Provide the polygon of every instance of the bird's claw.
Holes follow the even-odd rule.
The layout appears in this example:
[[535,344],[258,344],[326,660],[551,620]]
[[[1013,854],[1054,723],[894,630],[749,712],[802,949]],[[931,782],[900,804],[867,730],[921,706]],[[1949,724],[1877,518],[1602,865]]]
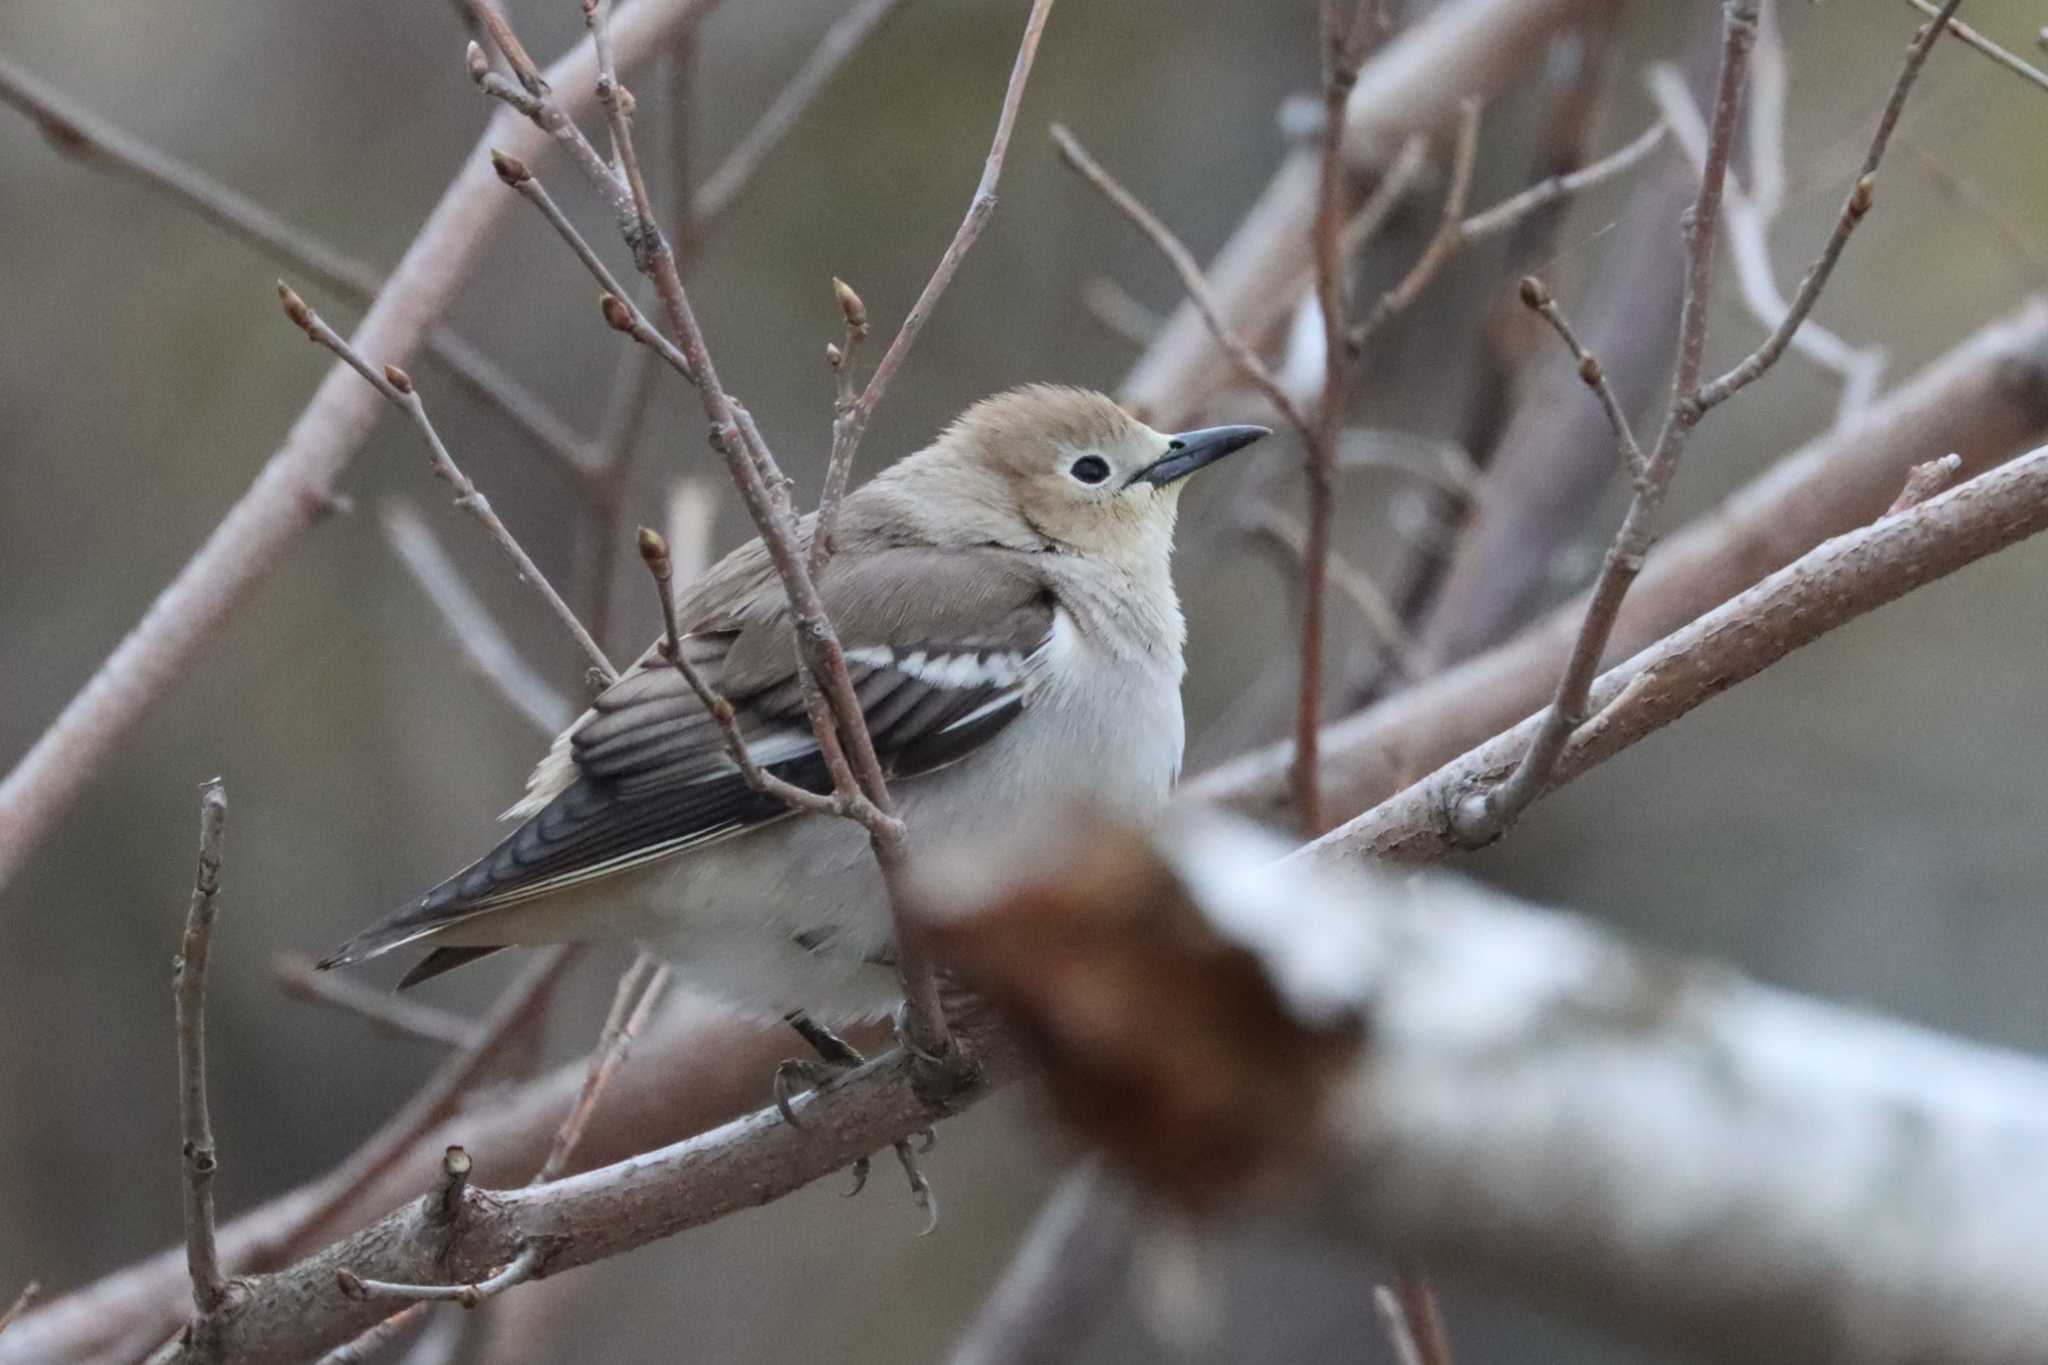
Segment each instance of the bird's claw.
[[786,1059],[778,1065],[773,1078],[773,1096],[776,1109],[785,1122],[800,1131],[809,1132],[809,1126],[796,1115],[792,1102],[799,1095],[822,1086],[843,1073],[847,1069],[811,1059]]

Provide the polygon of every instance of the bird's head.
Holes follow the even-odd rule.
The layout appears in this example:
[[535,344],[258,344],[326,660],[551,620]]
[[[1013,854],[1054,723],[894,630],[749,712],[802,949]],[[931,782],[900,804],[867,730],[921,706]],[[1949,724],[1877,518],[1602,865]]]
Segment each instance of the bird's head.
[[918,507],[919,528],[939,543],[992,543],[1026,549],[1055,548],[1116,559],[1164,554],[1170,546],[1178,498],[1185,477],[1271,433],[1261,426],[1225,426],[1172,435],[1156,432],[1100,392],[1035,384],[995,395],[968,408],[929,448],[901,462],[878,480]]

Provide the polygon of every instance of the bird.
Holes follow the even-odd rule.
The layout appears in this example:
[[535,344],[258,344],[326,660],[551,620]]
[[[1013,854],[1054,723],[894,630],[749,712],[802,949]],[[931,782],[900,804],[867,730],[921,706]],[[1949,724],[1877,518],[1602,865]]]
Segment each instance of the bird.
[[[924,850],[995,842],[1043,810],[1083,800],[1119,818],[1143,824],[1163,809],[1183,760],[1184,624],[1169,565],[1184,478],[1271,433],[1245,424],[1162,435],[1097,391],[1038,383],[1001,392],[968,408],[925,447],[900,459],[845,496],[816,585],[834,628],[914,859]],[[742,1012],[843,1026],[884,1016],[900,1005],[887,892],[863,828],[833,814],[799,811],[748,784],[717,721],[657,641],[557,738],[504,818],[517,826],[485,855],[355,936],[319,964],[329,968],[417,945],[430,951],[399,983],[407,987],[508,946],[627,939],[672,962],[676,981]],[[731,552],[676,597],[679,649],[731,711],[750,757],[761,769],[818,793],[832,784],[808,719],[789,602],[768,551],[758,539]],[[810,546],[816,513],[798,522],[799,544]]]

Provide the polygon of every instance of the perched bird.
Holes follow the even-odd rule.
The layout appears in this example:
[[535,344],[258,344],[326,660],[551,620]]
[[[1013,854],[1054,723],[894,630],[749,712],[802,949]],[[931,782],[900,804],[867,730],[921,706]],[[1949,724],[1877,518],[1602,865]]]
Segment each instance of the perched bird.
[[[1164,805],[1181,763],[1184,623],[1168,568],[1182,479],[1270,433],[1249,425],[1162,436],[1093,391],[1030,385],[976,403],[926,448],[904,458],[846,497],[819,584],[912,849],[996,839],[1033,812],[1078,794],[1140,823]],[[420,981],[504,946],[629,938],[672,960],[683,983],[740,1007],[840,1023],[883,1015],[899,1003],[886,892],[862,827],[831,815],[801,814],[747,786],[715,721],[657,644],[557,739],[506,816],[522,823],[490,853],[341,946],[322,966],[351,962],[417,943],[434,949],[400,984]],[[752,759],[766,770],[820,793],[831,789],[804,707],[789,607],[766,550],[757,539],[722,559],[677,602],[683,650],[715,692],[730,700]]]

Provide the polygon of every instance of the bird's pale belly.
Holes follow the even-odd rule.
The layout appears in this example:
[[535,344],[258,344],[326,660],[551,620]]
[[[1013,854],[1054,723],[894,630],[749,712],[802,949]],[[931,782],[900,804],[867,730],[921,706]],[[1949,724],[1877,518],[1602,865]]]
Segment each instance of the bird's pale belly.
[[[864,831],[848,821],[809,816],[793,818],[718,845],[724,856],[713,861],[684,856],[634,877],[648,947],[674,962],[682,984],[743,1009],[777,1015],[798,1007],[828,1022],[877,1017],[893,1010],[899,998],[889,957],[890,927],[886,895]],[[1179,769],[1183,731],[1177,687],[1095,688],[1087,705],[1052,692],[1023,720],[953,767],[896,784],[893,797],[910,830],[913,852],[989,845],[1011,839],[1020,826],[1064,804],[1083,800],[1126,820],[1147,821],[1163,807]]]

